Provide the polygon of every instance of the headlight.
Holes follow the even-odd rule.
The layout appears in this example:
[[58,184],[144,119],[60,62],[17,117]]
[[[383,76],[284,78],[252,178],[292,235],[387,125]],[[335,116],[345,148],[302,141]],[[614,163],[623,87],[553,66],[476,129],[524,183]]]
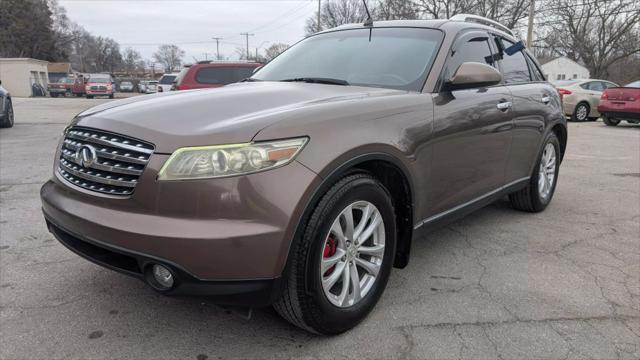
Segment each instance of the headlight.
[[176,150],[170,157],[159,172],[158,180],[176,180],[227,177],[247,174],[266,170],[285,165],[292,161],[308,141],[308,137],[266,142],[183,148]]

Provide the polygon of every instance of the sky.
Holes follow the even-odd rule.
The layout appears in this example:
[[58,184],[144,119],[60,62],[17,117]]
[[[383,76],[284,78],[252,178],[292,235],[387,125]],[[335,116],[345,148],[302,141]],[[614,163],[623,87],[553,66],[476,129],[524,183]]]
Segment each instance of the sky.
[[110,37],[120,43],[121,49],[131,47],[139,51],[144,59],[150,59],[160,44],[175,44],[187,52],[183,60],[188,63],[197,60],[211,59],[215,56],[216,42],[211,37],[223,37],[220,41],[220,54],[237,60],[236,47],[246,47],[246,39],[239,33],[248,32],[256,35],[249,37],[249,47],[252,54],[258,46],[261,52],[272,43],[283,43],[291,45],[304,37],[304,26],[307,19],[315,14],[318,4],[316,0],[59,0],[59,4],[65,8],[69,19],[79,24],[94,35]]

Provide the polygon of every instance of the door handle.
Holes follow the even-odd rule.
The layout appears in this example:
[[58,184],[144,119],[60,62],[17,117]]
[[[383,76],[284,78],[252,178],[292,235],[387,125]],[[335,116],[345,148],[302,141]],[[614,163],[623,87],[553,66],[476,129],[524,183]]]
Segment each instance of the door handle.
[[505,111],[512,107],[512,103],[509,101],[503,101],[505,102],[501,102],[496,105],[497,108],[502,111]]
[[545,95],[541,98],[541,102],[545,104],[548,104],[550,101],[550,97],[546,95]]

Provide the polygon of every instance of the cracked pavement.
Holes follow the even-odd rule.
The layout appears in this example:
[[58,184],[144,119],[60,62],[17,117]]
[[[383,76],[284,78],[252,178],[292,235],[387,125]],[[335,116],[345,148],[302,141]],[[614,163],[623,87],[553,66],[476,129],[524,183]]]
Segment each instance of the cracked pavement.
[[40,210],[39,186],[51,176],[54,148],[64,126],[81,110],[108,100],[62,99],[15,99],[16,127],[0,130],[0,359],[109,359],[172,358],[205,360],[226,358],[381,359],[640,359],[640,127],[623,124],[613,129],[600,122],[570,123],[568,148],[553,201],[544,213],[530,214],[512,210],[504,199],[415,242],[408,268],[393,271],[386,292],[372,314],[353,331],[331,338],[311,336],[281,320],[272,309],[255,309],[248,321],[238,310],[221,308],[199,298],[171,298],[159,295],[138,280],[93,265],[67,250],[47,232]]

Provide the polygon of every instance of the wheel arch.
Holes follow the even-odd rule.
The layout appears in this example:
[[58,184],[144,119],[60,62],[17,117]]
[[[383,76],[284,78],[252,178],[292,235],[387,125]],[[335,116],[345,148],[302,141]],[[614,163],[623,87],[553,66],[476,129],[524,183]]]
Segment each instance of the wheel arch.
[[[291,251],[293,247],[293,242],[301,238],[313,211],[327,190],[342,178],[351,174],[361,172],[371,175],[383,184],[391,194],[396,218],[397,240],[393,266],[397,268],[404,268],[408,263],[413,233],[414,190],[409,170],[402,162],[393,155],[383,152],[371,152],[353,156],[349,160],[338,163],[334,162],[321,171],[322,180],[319,185],[315,187],[311,196],[304,206],[302,213],[297,222],[287,254],[283,276],[287,273],[291,265]],[[396,176],[400,177],[401,181],[397,182]]]
[[567,143],[568,138],[567,129],[564,125],[560,123],[556,123],[556,124],[552,126],[551,131],[557,136],[560,143],[561,152],[560,157],[561,162],[563,158],[566,151]]

